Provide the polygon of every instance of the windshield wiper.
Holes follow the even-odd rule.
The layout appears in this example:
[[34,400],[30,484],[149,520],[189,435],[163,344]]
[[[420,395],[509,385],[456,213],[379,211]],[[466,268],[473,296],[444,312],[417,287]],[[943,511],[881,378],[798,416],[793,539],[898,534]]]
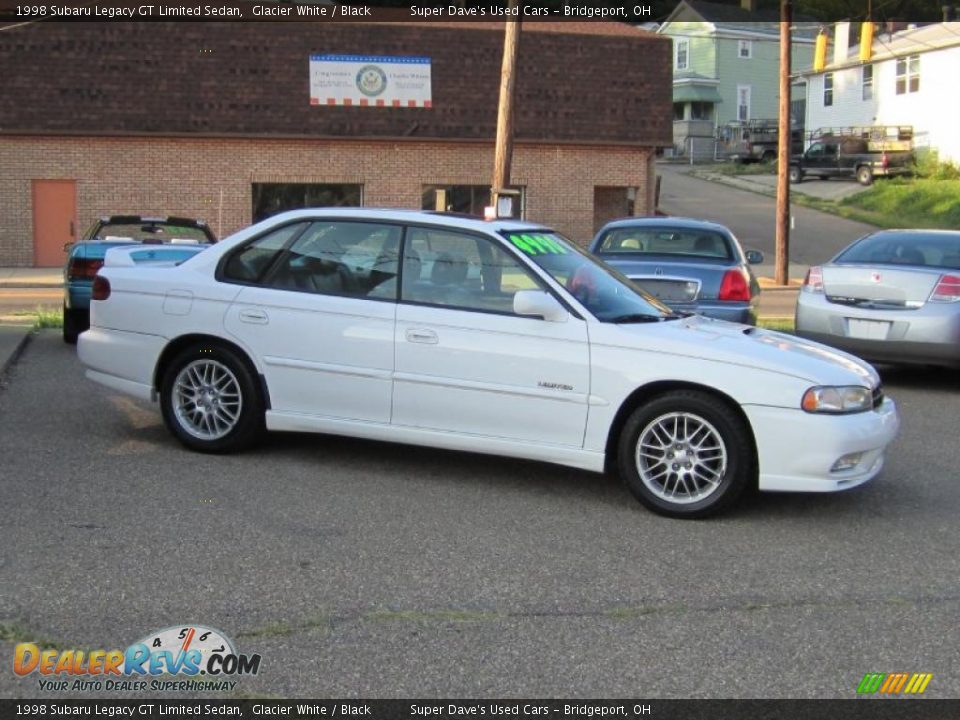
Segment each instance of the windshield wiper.
[[633,323],[656,322],[660,322],[667,318],[663,316],[640,313],[633,313],[631,314],[623,314],[606,319],[605,322],[616,323]]

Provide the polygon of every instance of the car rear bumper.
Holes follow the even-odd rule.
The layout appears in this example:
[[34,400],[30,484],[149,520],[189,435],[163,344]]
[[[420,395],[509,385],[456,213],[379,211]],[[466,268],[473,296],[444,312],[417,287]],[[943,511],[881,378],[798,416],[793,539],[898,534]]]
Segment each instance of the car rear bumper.
[[152,399],[153,375],[159,357],[168,340],[159,336],[108,329],[100,327],[93,327],[79,335],[77,350],[80,361],[87,369],[87,377],[103,385],[145,399]]
[[[915,310],[882,311],[858,308],[829,302],[824,295],[800,292],[796,308],[796,332],[799,336],[839,348],[869,360],[877,362],[931,364],[960,366],[960,308],[955,304],[927,304]],[[870,338],[852,336],[850,320],[866,320],[889,323],[884,337]]]
[[68,281],[65,287],[64,299],[65,305],[68,309],[73,310],[89,311],[92,289],[92,281],[88,281],[82,282],[74,280]]
[[[744,408],[755,434],[759,464],[759,489],[771,491],[832,492],[853,488],[874,478],[883,467],[885,451],[899,430],[899,416],[894,402],[887,397],[878,408],[872,411],[845,415],[812,414],[799,410],[761,406],[748,406]],[[842,458],[859,452],[856,464],[849,469],[833,471],[833,466]]]

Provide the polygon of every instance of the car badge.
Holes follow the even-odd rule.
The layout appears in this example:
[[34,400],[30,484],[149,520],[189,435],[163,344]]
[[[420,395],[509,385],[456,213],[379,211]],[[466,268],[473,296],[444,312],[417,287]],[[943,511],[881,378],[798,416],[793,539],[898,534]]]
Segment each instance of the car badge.
[[874,272],[871,272],[871,278],[872,282],[876,283],[880,283],[881,281],[881,273],[876,271],[872,271]]

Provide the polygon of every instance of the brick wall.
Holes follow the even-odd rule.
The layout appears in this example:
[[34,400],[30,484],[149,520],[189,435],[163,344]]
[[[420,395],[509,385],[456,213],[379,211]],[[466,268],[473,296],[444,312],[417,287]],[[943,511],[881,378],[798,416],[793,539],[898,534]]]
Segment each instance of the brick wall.
[[[76,179],[77,205],[81,230],[99,215],[121,213],[185,215],[202,218],[222,237],[251,223],[251,183],[259,182],[355,183],[363,185],[365,206],[419,208],[424,184],[489,184],[493,163],[493,143],[446,142],[336,141],[154,138],[87,138],[0,136],[0,208],[0,266],[30,266],[34,260],[30,187],[32,179]],[[594,230],[595,186],[637,187],[636,215],[652,213],[652,148],[604,146],[517,144],[514,154],[512,184],[526,187],[526,218],[550,225],[584,244],[590,240]]]

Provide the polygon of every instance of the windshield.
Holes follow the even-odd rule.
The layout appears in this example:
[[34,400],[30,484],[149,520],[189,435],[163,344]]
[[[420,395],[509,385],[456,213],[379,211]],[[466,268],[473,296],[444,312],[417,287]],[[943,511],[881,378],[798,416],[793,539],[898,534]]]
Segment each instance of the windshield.
[[596,258],[588,254],[577,245],[557,233],[548,231],[504,231],[504,235],[508,241],[563,286],[598,319],[605,322],[633,322],[656,321],[680,317],[655,298],[642,290],[623,275]]

